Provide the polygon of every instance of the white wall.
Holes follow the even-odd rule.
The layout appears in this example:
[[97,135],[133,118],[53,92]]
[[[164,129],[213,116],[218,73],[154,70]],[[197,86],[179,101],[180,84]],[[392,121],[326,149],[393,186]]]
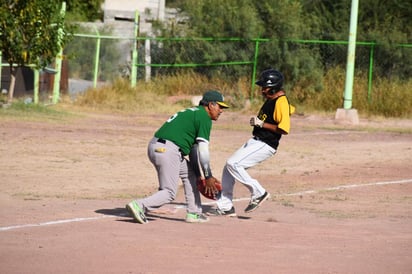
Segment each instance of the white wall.
[[104,9],[113,10],[138,10],[142,13],[146,8],[153,9],[158,9],[159,1],[160,0],[106,0],[104,4]]
[[129,18],[129,17],[134,18],[134,12],[137,10],[140,16],[145,18],[156,19],[160,19],[165,16],[159,13],[159,11],[164,11],[165,0],[106,0],[104,6],[104,20],[113,20],[115,16],[119,17],[123,16]]
[[[106,0],[103,6],[104,12],[104,22],[111,24],[119,24],[118,28],[123,28],[123,33],[125,32],[133,34],[134,33],[130,31],[133,29],[133,25],[121,23],[119,19],[123,19],[134,20],[135,14],[136,9],[139,14],[140,23],[139,25],[140,33],[151,34],[151,20],[164,20],[165,0]],[[113,27],[116,29],[116,26]]]

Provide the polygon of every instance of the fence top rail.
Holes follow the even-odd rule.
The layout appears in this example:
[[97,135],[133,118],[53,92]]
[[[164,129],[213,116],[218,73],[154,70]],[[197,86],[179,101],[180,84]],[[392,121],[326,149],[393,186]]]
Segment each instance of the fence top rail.
[[[91,34],[87,34],[77,33],[72,35],[76,37],[100,38],[107,39],[142,40],[168,41],[238,41],[261,42],[280,41],[301,43],[308,44],[339,44],[344,45],[350,43],[344,40],[320,40],[316,39],[312,40],[298,39],[287,39],[265,38],[250,38],[228,37],[224,38],[208,37],[135,37],[115,36],[111,35]],[[380,44],[374,41],[356,41],[356,44],[358,45],[375,46]],[[412,44],[404,43],[395,43],[394,46],[401,47],[412,47]]]

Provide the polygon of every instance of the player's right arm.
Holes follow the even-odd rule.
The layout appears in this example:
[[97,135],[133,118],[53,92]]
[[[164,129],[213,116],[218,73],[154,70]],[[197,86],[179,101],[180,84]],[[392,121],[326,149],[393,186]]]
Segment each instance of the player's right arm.
[[197,140],[198,146],[198,153],[199,163],[204,175],[205,179],[212,177],[212,174],[210,164],[210,163],[209,142],[207,140],[198,138]]

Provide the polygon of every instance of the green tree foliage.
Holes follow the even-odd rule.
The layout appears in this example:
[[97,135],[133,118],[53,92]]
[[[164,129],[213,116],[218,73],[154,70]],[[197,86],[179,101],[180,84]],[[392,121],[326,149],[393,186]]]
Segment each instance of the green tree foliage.
[[[222,43],[210,42],[199,43],[189,48],[196,52],[195,57],[197,63],[205,63],[246,60],[253,60],[253,55],[256,38],[268,39],[260,44],[258,60],[259,71],[269,67],[273,67],[282,70],[290,83],[298,81],[313,83],[314,90],[320,90],[320,78],[322,74],[320,63],[319,50],[289,42],[291,38],[300,39],[310,36],[310,30],[307,26],[307,19],[304,15],[300,0],[280,0],[276,1],[268,0],[255,1],[241,0],[230,0],[226,1],[212,0],[197,1],[191,0],[174,2],[188,19],[187,25],[184,34],[189,37],[203,37],[226,38],[230,37],[243,38],[241,42]],[[218,74],[229,79],[237,80],[241,75],[250,75],[251,68],[246,66],[231,66],[227,68],[217,68],[213,70],[209,68],[196,68],[198,72],[206,72],[214,76]],[[171,51],[176,53],[171,56],[179,56],[180,50]]]
[[255,8],[252,1],[246,0],[228,0],[224,1],[218,0],[206,0],[202,1],[192,0],[186,0],[181,8],[189,15],[189,24],[191,32],[189,35],[200,35],[203,37],[227,37],[250,38],[259,37],[264,28]]
[[[408,79],[411,75],[412,59],[412,50],[399,45],[408,44],[412,43],[412,26],[411,22],[412,14],[412,2],[399,0],[363,0],[359,2],[357,33],[357,41],[372,42],[376,43],[374,58],[376,60],[374,68],[374,75],[392,78]],[[311,15],[312,39],[333,40],[347,40],[349,33],[349,23],[351,8],[351,0],[320,0],[306,1],[302,0],[305,14]],[[346,56],[341,52],[347,49],[343,48],[332,51],[330,46],[321,46],[322,62],[330,66],[344,65],[346,61]],[[367,47],[358,46],[356,50],[356,59],[357,69],[366,70],[369,68],[361,65],[368,64],[371,48]]]
[[68,13],[67,20],[70,21],[89,21],[89,22],[97,20],[102,20],[103,18],[102,3],[104,3],[104,0],[90,0],[86,1],[82,0],[66,0]]
[[[61,1],[36,0],[28,1],[23,0],[17,1],[1,1],[0,12],[0,49],[8,63],[20,65],[33,64],[40,66],[45,66],[50,63],[66,40],[66,36],[64,22],[64,18],[61,13]],[[59,28],[63,31],[60,39]]]
[[289,40],[296,39],[304,39],[310,36],[310,30],[307,18],[304,13],[300,0],[286,0],[272,1],[266,0],[255,2],[256,8],[262,22],[264,22],[265,30],[261,37],[270,39],[270,41],[262,44],[260,51],[258,62],[261,70],[268,67],[272,67],[278,69],[284,73],[288,83],[293,84],[300,82],[310,87],[314,88],[310,91],[321,90],[321,84],[322,68],[319,63],[319,51],[316,47],[312,47],[305,45],[292,42]]
[[307,18],[307,26],[310,27],[310,35],[309,39],[334,40],[347,40],[348,36],[348,32],[351,6],[351,0],[311,0],[313,1],[306,0],[302,0],[303,11]]
[[23,0],[4,0],[0,2],[0,50],[5,60],[9,63],[12,77],[9,92],[9,102],[13,97],[15,78],[15,69],[14,65],[20,66],[29,65],[34,65],[38,67],[44,67],[52,62],[56,55],[69,37],[67,29],[64,24],[64,14],[61,13],[62,1],[38,0],[33,0],[29,1]]
[[[389,1],[378,0],[365,0],[360,2],[358,30],[358,39],[362,41],[372,41],[377,43],[377,47],[375,47],[375,59],[379,61],[376,63],[374,71],[376,75],[392,78],[407,79],[411,77],[412,73],[412,49],[399,46],[402,44],[412,43],[412,1],[388,0]],[[360,54],[356,56],[359,59],[363,57]]]
[[[151,61],[162,63],[189,63],[208,64],[235,61],[239,62],[253,60],[254,43],[249,40],[263,32],[263,27],[256,10],[251,1],[245,0],[229,0],[225,1],[215,0],[195,1],[197,0],[186,0],[175,4],[181,8],[183,16],[188,18],[186,26],[172,25],[172,28],[168,27],[163,27],[160,32],[163,37],[177,36],[196,37],[206,37],[213,38],[213,40],[174,41],[171,43],[162,43],[160,47],[152,47],[153,56]],[[220,75],[230,80],[236,80],[242,75],[250,75],[251,67],[240,66],[200,67],[196,67],[194,70],[210,77]],[[231,42],[215,39],[234,37],[241,39],[241,41]],[[171,69],[157,69],[157,73],[168,73],[172,71]]]
[[[284,73],[289,84],[302,86],[306,93],[302,98],[310,97],[312,92],[322,90],[322,78],[329,69],[337,67],[345,67],[347,59],[347,44],[306,44],[295,41],[304,39],[309,40],[348,41],[351,8],[351,0],[278,0],[242,1],[230,0],[226,1],[212,0],[197,1],[193,0],[175,0],[170,3],[179,9],[188,18],[186,26],[178,31],[169,32],[170,36],[207,37],[238,37],[252,40],[256,38],[266,39],[259,44],[258,71],[270,67],[278,68]],[[412,15],[412,2],[397,0],[361,0],[359,6],[357,41],[376,42],[374,49],[374,75],[406,79],[410,79],[412,63],[411,49],[397,45],[411,43],[412,28],[410,22]],[[236,43],[214,46],[200,43],[189,48],[182,46],[185,51],[195,52],[193,61],[199,63],[237,60],[241,57],[250,58],[245,51],[252,49],[246,42],[239,47]],[[356,70],[365,72],[369,70],[369,60],[372,48],[368,46],[358,46],[356,50]],[[244,66],[232,67],[231,75],[244,75]],[[174,57],[178,57],[181,50],[172,51]],[[199,67],[197,71],[203,71]]]

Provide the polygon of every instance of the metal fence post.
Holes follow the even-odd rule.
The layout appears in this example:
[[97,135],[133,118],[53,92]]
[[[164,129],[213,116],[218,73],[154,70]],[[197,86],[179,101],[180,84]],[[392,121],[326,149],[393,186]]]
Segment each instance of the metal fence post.
[[2,76],[1,78],[2,70],[2,53],[0,50],[0,92],[1,90],[1,82]]
[[138,21],[139,23],[139,14],[137,10],[135,11],[134,30],[134,35],[133,40],[134,38],[132,57],[131,77],[131,86],[134,87],[136,86],[137,70],[138,55],[137,48],[137,39],[139,26]]
[[101,38],[99,33],[97,29],[95,29],[97,34],[96,50],[95,57],[94,75],[93,82],[93,87],[96,88],[97,86],[98,75],[99,67],[99,62],[100,50]]
[[33,68],[34,76],[34,96],[33,94],[34,100],[34,104],[38,104],[39,102],[39,69],[37,68]]
[[374,51],[375,43],[371,45],[370,56],[369,68],[368,83],[368,100],[370,103],[371,99],[372,81],[373,69],[373,65]]
[[259,48],[259,40],[256,40],[255,45],[255,51],[253,63],[252,76],[251,91],[250,95],[250,99],[253,99],[253,92],[255,84],[256,73],[257,63]]

